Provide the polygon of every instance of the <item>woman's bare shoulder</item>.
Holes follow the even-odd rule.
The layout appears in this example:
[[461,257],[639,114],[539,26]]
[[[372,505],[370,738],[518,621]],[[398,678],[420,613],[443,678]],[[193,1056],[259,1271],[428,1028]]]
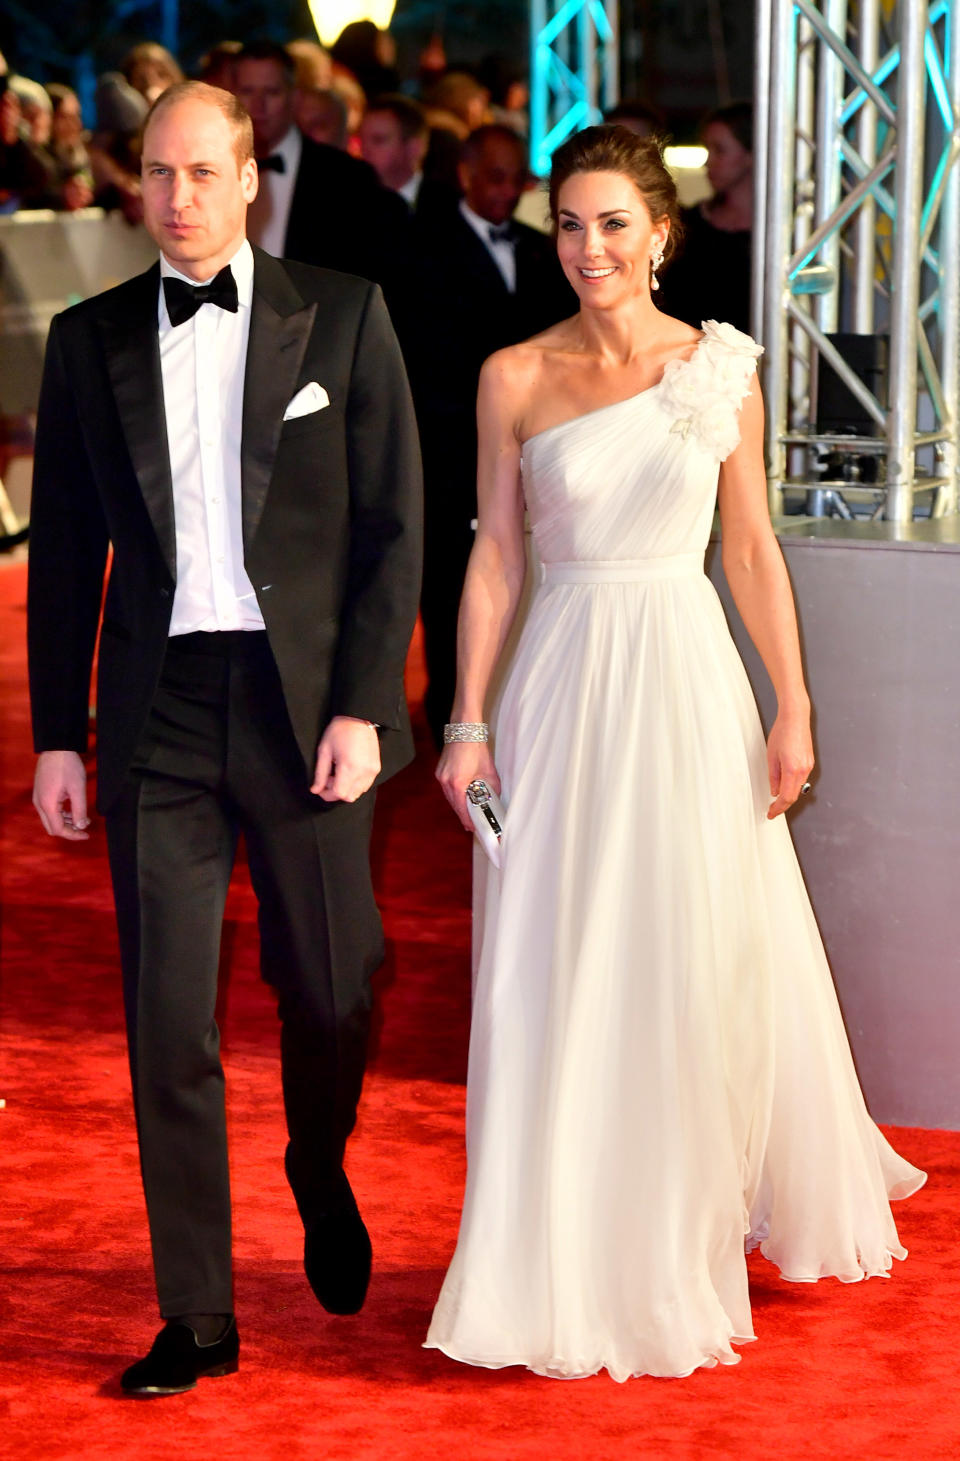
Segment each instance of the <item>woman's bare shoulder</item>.
[[497,392],[504,392],[521,407],[521,397],[526,397],[530,391],[534,390],[557,355],[570,347],[572,321],[562,321],[525,341],[504,348],[491,355],[484,364],[481,378],[483,383]]
[[703,336],[703,331],[688,324],[672,316],[663,313],[661,317],[662,339],[662,346],[669,350],[675,349],[680,350],[696,344]]

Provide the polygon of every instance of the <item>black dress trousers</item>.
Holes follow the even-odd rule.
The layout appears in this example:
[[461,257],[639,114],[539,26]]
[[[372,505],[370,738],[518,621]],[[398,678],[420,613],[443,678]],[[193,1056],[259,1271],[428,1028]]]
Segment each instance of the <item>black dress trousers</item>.
[[310,793],[265,631],[190,634],[169,639],[161,681],[122,796],[106,821],[119,928],[131,1069],[143,1176],[161,1315],[232,1311],[231,1219],[223,1086],[215,1011],[222,916],[239,833],[243,834],[259,910],[262,973],[278,996],[283,1094],[288,1132],[286,1170],[304,1223],[354,1204],[341,1164],[361,1089],[368,1033],[371,975],[383,956],[382,929],[370,882],[369,848],[374,792],[352,804],[324,802]]

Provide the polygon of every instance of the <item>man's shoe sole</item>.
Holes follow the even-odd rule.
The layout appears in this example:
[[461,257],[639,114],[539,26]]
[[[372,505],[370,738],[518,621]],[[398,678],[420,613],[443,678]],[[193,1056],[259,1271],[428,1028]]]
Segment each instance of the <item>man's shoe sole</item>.
[[199,1379],[220,1377],[236,1373],[239,1369],[239,1362],[235,1360],[202,1372],[192,1383],[183,1386],[171,1387],[148,1386],[136,1388],[124,1388],[122,1393],[137,1398],[149,1398],[186,1393],[196,1388]]

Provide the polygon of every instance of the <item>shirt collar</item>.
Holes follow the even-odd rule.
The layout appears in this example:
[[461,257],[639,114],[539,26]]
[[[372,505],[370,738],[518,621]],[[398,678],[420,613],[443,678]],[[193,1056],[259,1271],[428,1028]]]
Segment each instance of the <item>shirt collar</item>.
[[273,149],[269,155],[278,155],[283,158],[285,165],[284,176],[296,177],[302,151],[302,134],[294,124],[284,135]]
[[[250,243],[245,239],[228,264],[231,269],[237,286],[239,307],[249,310],[252,304],[254,269],[254,258]],[[215,274],[208,279],[198,281],[187,276],[175,268],[161,252],[160,259],[160,270],[161,278],[173,278],[178,279],[192,286],[202,283],[209,283]],[[169,322],[167,314],[162,284],[159,293],[159,319],[161,324]]]
[[[495,226],[471,209],[465,200],[460,200],[459,207],[461,214],[485,244],[490,248],[491,244],[490,228]],[[504,239],[497,242],[511,243],[510,239]]]
[[396,190],[411,208],[415,208],[423,178],[422,170],[413,174],[401,187]]

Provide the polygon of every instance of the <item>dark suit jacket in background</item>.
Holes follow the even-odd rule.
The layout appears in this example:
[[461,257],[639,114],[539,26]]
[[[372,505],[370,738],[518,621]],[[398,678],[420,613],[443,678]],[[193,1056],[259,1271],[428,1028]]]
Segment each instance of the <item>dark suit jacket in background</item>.
[[440,181],[423,176],[413,209],[409,210],[412,218],[416,219],[419,227],[436,221],[442,225],[452,211],[456,210],[462,195],[458,189]]
[[[331,715],[346,714],[380,722],[384,776],[395,770],[413,754],[403,688],[405,653],[416,614],[421,552],[420,477],[416,429],[401,357],[378,287],[359,279],[275,259],[255,248],[254,288],[245,378],[241,459],[244,563],[256,593],[307,777],[312,777],[317,743]],[[176,572],[174,504],[166,436],[157,323],[159,266],[63,313],[52,324],[39,410],[29,580],[30,675],[36,749],[86,750],[90,676],[108,545],[114,547],[98,658],[98,806],[107,811],[118,795],[154,698],[167,644]],[[313,379],[327,390],[331,404],[318,412],[283,422],[284,408],[301,387]]]
[[403,198],[381,185],[371,166],[332,146],[316,143],[304,136],[301,157],[293,193],[285,243],[285,258],[372,279],[390,292],[396,288],[403,270],[409,227],[409,211]]
[[683,236],[679,256],[665,269],[660,289],[653,298],[661,310],[699,329],[705,320],[712,319],[729,322],[741,331],[750,332],[750,314],[752,234],[749,230],[731,232],[713,227],[698,207],[682,210]]
[[492,352],[530,337],[576,311],[577,301],[560,268],[552,239],[524,225],[515,225],[516,293],[510,293],[488,249],[454,204],[444,213],[418,213],[413,230],[408,290],[395,315],[411,378],[423,452],[425,501],[425,558],[421,607],[428,678],[424,709],[438,746],[454,699],[457,611],[473,537],[471,523],[477,512],[476,482],[477,466],[476,398],[481,365]]
[[432,210],[427,218],[417,218],[413,227],[407,291],[400,313],[395,317],[409,371],[421,434],[426,480],[442,479],[457,502],[449,506],[468,521],[476,514],[476,398],[481,365],[492,352],[523,340],[574,313],[579,304],[559,265],[552,238],[522,224],[516,224],[517,289],[511,295],[492,256],[455,205],[442,215]]

